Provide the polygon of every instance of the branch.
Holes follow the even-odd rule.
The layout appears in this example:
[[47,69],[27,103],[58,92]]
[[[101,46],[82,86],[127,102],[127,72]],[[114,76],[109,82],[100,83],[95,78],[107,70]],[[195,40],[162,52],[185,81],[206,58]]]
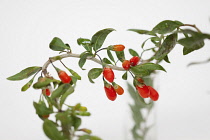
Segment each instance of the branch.
[[199,28],[198,29],[196,25],[188,24],[184,24],[181,26],[190,26],[194,28],[200,33],[202,33],[200,29]]
[[[46,62],[45,63],[42,68],[42,71],[45,76],[49,77],[47,70],[47,68],[51,62],[54,62],[58,60],[62,60],[60,59],[71,57],[80,58],[80,54],[66,53],[68,54],[64,54],[56,56],[49,58],[50,59]],[[87,60],[90,60],[95,62],[101,65],[102,65],[102,62],[98,59],[94,57],[90,57],[92,56],[88,57],[87,56]],[[126,71],[121,67],[110,65],[106,65],[108,66],[114,70],[122,71]]]

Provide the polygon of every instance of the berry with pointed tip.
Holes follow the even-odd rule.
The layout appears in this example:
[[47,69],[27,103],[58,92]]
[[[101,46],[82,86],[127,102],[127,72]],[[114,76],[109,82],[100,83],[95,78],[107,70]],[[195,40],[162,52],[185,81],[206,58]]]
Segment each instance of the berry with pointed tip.
[[133,56],[130,60],[130,64],[131,66],[135,66],[139,63],[140,59],[141,58],[137,56]]
[[45,88],[47,89],[42,89],[42,93],[47,96],[50,96],[51,93],[49,88]]
[[60,70],[58,73],[59,78],[61,79],[62,83],[70,83],[72,79],[65,71]]
[[157,101],[159,98],[159,94],[158,93],[153,87],[149,86],[148,85],[148,89],[150,90],[150,96],[149,96],[153,101]]
[[115,78],[114,73],[112,69],[108,67],[104,67],[103,71],[103,75],[107,81],[108,81],[112,83],[114,80],[114,76]]
[[117,97],[116,91],[114,90],[113,86],[109,84],[105,84],[104,87],[106,95],[109,100],[114,101]]
[[115,83],[113,85],[114,89],[118,95],[122,95],[124,93],[124,89],[119,85]]
[[136,88],[139,94],[142,98],[148,98],[150,95],[150,91],[148,87],[144,84],[142,85],[137,85]]
[[125,46],[120,44],[118,45],[112,45],[108,47],[109,50],[116,51],[123,51],[125,48]]

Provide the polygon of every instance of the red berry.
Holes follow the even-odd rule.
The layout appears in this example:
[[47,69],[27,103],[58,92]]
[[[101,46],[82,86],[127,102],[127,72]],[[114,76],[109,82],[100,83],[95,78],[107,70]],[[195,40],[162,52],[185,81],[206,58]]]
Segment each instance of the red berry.
[[150,92],[149,88],[145,85],[140,85],[138,86],[137,84],[136,88],[139,94],[142,98],[148,98],[150,96]]
[[138,56],[133,56],[130,60],[130,64],[131,66],[135,66],[139,63],[140,59]]
[[124,60],[122,64],[122,66],[125,70],[129,70],[130,68],[130,61],[128,60]]
[[112,85],[108,84],[105,86],[104,87],[106,95],[109,100],[114,101],[115,100],[117,96],[116,92],[113,87]]
[[113,48],[114,51],[123,51],[125,48],[125,46],[123,45],[114,45]]
[[61,79],[62,83],[70,83],[72,79],[71,78],[66,72],[61,70],[61,71],[58,72],[59,78]]
[[158,92],[153,88],[154,87],[148,86],[148,88],[150,91],[150,97],[153,101],[157,101],[159,97],[159,96]]
[[111,82],[111,84],[114,80],[114,73],[112,69],[108,67],[104,67],[103,71],[103,75],[107,81]]
[[113,88],[114,86],[114,89],[118,95],[122,95],[124,93],[124,89],[119,85],[118,84],[114,84]]
[[46,88],[47,89],[43,89],[42,92],[44,94],[47,96],[51,96],[49,95],[51,94],[50,89]]

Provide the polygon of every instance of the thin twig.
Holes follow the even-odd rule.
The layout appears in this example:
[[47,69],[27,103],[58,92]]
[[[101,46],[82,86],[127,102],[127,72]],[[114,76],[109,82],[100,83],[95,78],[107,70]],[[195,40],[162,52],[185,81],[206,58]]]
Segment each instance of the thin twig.
[[180,26],[190,26],[194,28],[200,33],[202,33],[200,29],[199,28],[198,29],[196,25],[188,24],[184,24]]
[[[58,61],[56,60],[61,60],[61,59],[71,57],[80,58],[80,54],[66,53],[68,54],[64,54],[52,57],[47,61],[45,63],[42,68],[42,71],[45,76],[49,75],[47,73],[47,69],[50,63],[53,62]],[[102,65],[102,62],[98,59],[94,57],[90,56],[91,57],[87,57],[87,60],[90,60],[95,62],[101,65]],[[111,65],[107,65],[114,70],[122,71],[126,71],[121,67]],[[58,57],[59,59],[57,59]]]

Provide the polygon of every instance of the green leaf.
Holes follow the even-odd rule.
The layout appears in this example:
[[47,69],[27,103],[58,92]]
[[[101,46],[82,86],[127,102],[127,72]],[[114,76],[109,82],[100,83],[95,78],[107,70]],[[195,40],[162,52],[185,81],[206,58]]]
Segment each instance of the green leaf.
[[153,72],[155,70],[159,70],[166,71],[161,65],[152,63],[143,63],[145,64],[138,65],[134,67],[131,67],[130,70],[137,76],[146,76]]
[[49,45],[50,49],[54,50],[55,51],[61,51],[66,50],[64,49],[70,50],[70,47],[64,44],[64,43],[60,38],[56,37],[54,37],[52,41],[51,41]]
[[145,69],[150,71],[157,70],[161,70],[166,72],[166,71],[161,65],[152,63],[145,63],[143,64],[135,66],[139,68],[142,69],[140,68]]
[[107,64],[113,64],[110,62],[111,61],[106,58],[102,58],[104,59],[102,61]]
[[164,59],[167,63],[171,63],[170,62],[167,54],[164,58]]
[[73,119],[71,115],[70,114],[70,110],[67,110],[63,112],[58,112],[55,116],[57,121],[58,119],[60,121],[62,125],[68,125],[72,126],[73,122]]
[[75,76],[71,76],[72,81],[70,83],[71,85],[76,84],[77,80],[78,80]]
[[107,36],[110,32],[114,31],[114,29],[110,28],[106,28],[108,29],[104,29],[99,31],[92,36],[91,41],[91,46],[92,46],[94,51],[98,51],[96,50],[100,49],[104,42]]
[[129,49],[129,53],[133,56],[138,56],[139,58],[139,55],[135,50],[131,49]]
[[14,75],[7,78],[7,80],[9,80],[13,81],[25,79],[36,73],[41,70],[41,67],[35,66],[31,67],[29,67]]
[[36,82],[33,86],[33,88],[38,89],[40,89],[49,85],[51,85],[49,84],[55,80],[48,78],[44,77],[46,78],[41,78],[42,80],[39,79],[38,82]]
[[91,69],[88,73],[88,77],[91,83],[93,83],[95,82],[91,79],[95,79],[98,78],[101,74],[103,70],[102,68],[95,68]]
[[175,47],[177,40],[177,34],[175,33],[173,34],[171,34],[166,37],[159,49],[156,53],[154,57],[156,60],[160,60],[164,59],[167,54],[168,56],[168,52],[169,54],[171,50]]
[[114,62],[115,62],[114,58],[110,50],[107,50],[107,54],[110,59]]
[[163,34],[169,33],[173,31],[177,28],[183,25],[184,24],[178,21],[165,20],[161,22],[155,26],[152,30],[152,32],[156,33]]
[[146,30],[136,29],[128,29],[128,31],[132,31],[137,33],[140,34],[144,34],[149,35],[156,36],[156,34],[154,32]]
[[184,29],[186,30],[181,30],[181,33],[182,31],[184,35],[185,33],[185,38],[180,39],[178,42],[180,44],[184,46],[183,53],[185,55],[190,53],[203,47],[204,45],[204,39],[210,39],[210,34],[208,34],[192,31],[194,30]]
[[78,73],[71,69],[66,67],[71,74],[79,80],[81,80],[81,77]]
[[124,80],[127,80],[127,70],[122,76],[123,81]]
[[60,131],[58,130],[56,125],[53,121],[46,119],[45,120],[43,124],[43,128],[44,132],[49,139],[54,140],[64,140],[64,138]]
[[74,116],[73,121],[74,130],[77,130],[81,124],[82,120],[81,122],[81,118],[77,117],[75,117]]
[[43,116],[44,115],[48,115],[54,112],[53,111],[53,110],[49,108],[48,109],[44,101],[40,101],[39,103],[33,102],[34,107],[36,111],[36,114]]
[[183,50],[183,54],[186,55],[196,50],[200,49],[204,46],[204,42],[203,39],[199,39],[201,40],[191,37],[187,38],[184,39],[180,40],[179,39],[179,44],[183,45],[184,46]]
[[81,69],[84,70],[86,70],[82,68],[84,65],[86,61],[87,57],[92,56],[92,54],[90,53],[85,53],[81,55],[80,58],[79,62],[78,63]]
[[64,94],[71,85],[69,84],[64,84],[60,85],[57,89],[52,92],[51,98],[54,99],[59,97]]
[[25,84],[21,89],[21,91],[25,91],[30,88],[32,84],[35,77],[33,77],[30,81]]
[[125,59],[124,51],[115,51],[117,57],[122,63]]
[[60,102],[61,107],[62,106],[68,96],[74,92],[74,86],[70,86],[62,96],[61,95]]
[[84,38],[81,38],[77,39],[77,41],[78,45],[82,45],[86,50],[91,52],[92,50],[92,48],[90,44],[91,44],[91,41],[88,39]]

